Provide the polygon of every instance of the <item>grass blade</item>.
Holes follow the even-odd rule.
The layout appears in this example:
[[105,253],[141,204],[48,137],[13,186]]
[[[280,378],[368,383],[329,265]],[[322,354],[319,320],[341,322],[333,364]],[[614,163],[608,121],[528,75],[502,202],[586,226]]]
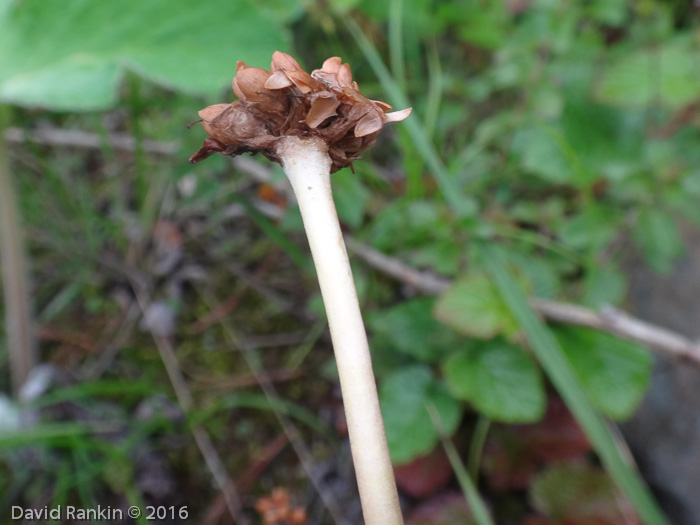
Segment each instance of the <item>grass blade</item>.
[[667,520],[638,474],[623,459],[607,426],[591,405],[577,381],[567,361],[552,334],[531,309],[525,296],[519,288],[506,266],[500,249],[492,246],[484,246],[481,252],[487,269],[490,273],[502,297],[525,333],[530,344],[550,379],[589,438],[611,476],[633,504],[644,522],[650,525],[668,524]]
[[403,38],[403,0],[391,0],[389,24],[389,43],[392,71],[395,78],[398,79],[399,86],[404,90],[406,85],[406,77],[404,63]]
[[[473,216],[477,210],[477,203],[472,197],[464,195],[442,161],[427,134],[424,126],[418,115],[414,114],[403,122],[417,150],[424,159],[431,171],[445,200],[455,213],[461,216]],[[359,26],[351,18],[343,17],[343,22],[356,41],[378,78],[392,105],[398,108],[405,108],[411,105],[397,82],[387,68],[378,52]]]
[[474,483],[462,461],[453,443],[444,431],[440,417],[434,405],[428,404],[426,408],[434,425],[440,436],[443,447],[464,495],[469,504],[470,509],[475,521],[479,525],[495,525],[486,506]]

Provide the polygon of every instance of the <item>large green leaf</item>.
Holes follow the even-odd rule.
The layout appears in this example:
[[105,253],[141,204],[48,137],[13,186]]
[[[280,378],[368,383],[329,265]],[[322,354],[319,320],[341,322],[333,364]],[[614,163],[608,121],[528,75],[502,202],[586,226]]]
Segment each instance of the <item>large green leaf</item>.
[[8,9],[9,0],[0,0],[0,100],[15,104],[69,110],[91,110],[108,108],[117,101],[119,83],[125,70],[131,70],[150,80],[170,88],[197,94],[217,95],[226,87],[235,71],[236,60],[243,60],[259,66],[267,66],[273,50],[286,48],[286,33],[272,11],[261,11],[256,3],[246,0],[203,0],[194,4],[164,0],[105,2],[90,0],[25,0]]
[[562,223],[559,229],[559,235],[568,248],[580,250],[592,249],[599,250],[606,246],[618,232],[617,227],[619,212],[613,208],[594,203],[583,208],[581,212]]
[[556,329],[554,333],[575,373],[580,384],[593,404],[605,414],[616,419],[625,419],[633,413],[645,393],[651,373],[651,358],[648,351],[630,342],[624,341],[608,334],[584,328],[565,327]]
[[518,326],[507,306],[492,283],[483,273],[473,272],[458,281],[453,285],[439,298],[435,308],[435,315],[437,319],[459,332],[468,336],[489,339],[497,335],[513,336],[517,331]]
[[574,163],[577,159],[588,173],[588,177],[582,174],[579,181],[593,182],[599,176],[631,169],[643,156],[644,131],[639,112],[608,107],[576,99],[567,101],[561,120],[563,135],[566,147],[571,148],[567,155]]
[[642,251],[648,264],[656,271],[664,274],[670,271],[674,260],[684,252],[685,245],[676,225],[673,219],[666,213],[657,209],[650,208],[641,212],[634,227],[633,238]]
[[391,458],[395,464],[407,463],[414,458],[431,450],[439,442],[439,434],[426,407],[433,406],[439,417],[444,431],[448,436],[456,429],[460,418],[459,403],[448,393],[444,384],[434,379],[428,367],[418,365],[400,369],[385,379],[380,390],[380,400]]
[[575,170],[571,163],[559,146],[543,128],[534,126],[525,126],[516,132],[513,142],[513,150],[520,155],[523,168],[528,172],[535,174],[552,183],[559,184],[571,183],[575,177]]
[[618,58],[607,67],[597,87],[596,94],[601,101],[622,106],[643,107],[658,101],[670,107],[678,107],[698,99],[700,88],[700,78],[697,73],[700,68],[700,59],[697,54],[696,45],[691,39],[684,38],[664,45],[634,52],[620,53]]
[[405,301],[392,308],[373,313],[367,317],[367,322],[375,337],[384,342],[394,350],[410,355],[420,360],[429,362],[434,361],[453,349],[457,342],[459,337],[442,324],[434,320],[431,313],[435,302],[433,298],[422,298]]
[[625,274],[613,263],[608,262],[606,265],[594,266],[587,271],[583,284],[584,295],[581,300],[582,305],[598,310],[603,306],[607,304],[619,304],[623,297],[627,289],[627,282]]
[[470,402],[482,413],[491,419],[506,422],[531,422],[539,420],[543,414],[546,406],[544,385],[538,369],[522,349],[503,340],[499,339],[482,343],[474,348],[468,348],[455,353],[444,363],[443,368],[448,387],[455,396]]
[[585,464],[571,464],[561,463],[550,466],[540,473],[529,489],[532,506],[550,519],[547,523],[565,523],[573,525],[617,523],[628,521],[632,511],[629,501],[618,494],[610,477],[600,470]]
[[362,184],[361,178],[357,176],[349,170],[342,170],[333,176],[333,195],[339,219],[354,228],[358,228],[362,223],[366,206],[369,200],[370,194],[369,190]]
[[459,37],[469,43],[484,48],[495,49],[503,44],[505,34],[508,29],[508,17],[504,6],[501,2],[487,3],[470,2],[454,3],[446,2],[438,8],[437,17],[453,23],[458,21]]

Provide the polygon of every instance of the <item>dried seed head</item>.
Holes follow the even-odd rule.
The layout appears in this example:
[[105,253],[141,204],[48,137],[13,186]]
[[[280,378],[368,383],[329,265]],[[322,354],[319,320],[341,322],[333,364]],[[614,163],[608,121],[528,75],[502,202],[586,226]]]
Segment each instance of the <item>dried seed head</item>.
[[409,116],[411,108],[389,113],[391,106],[383,102],[368,99],[361,94],[348,64],[343,64],[339,57],[331,57],[324,62],[321,68],[308,75],[291,55],[276,51],[272,56],[271,71],[249,66],[240,60],[237,64],[235,77],[232,82],[233,91],[239,99],[230,104],[216,104],[198,112],[203,126],[209,136],[200,149],[190,159],[194,164],[215,153],[230,155],[258,152],[279,163],[275,149],[276,142],[285,136],[319,137],[328,143],[333,173],[359,159],[362,151],[374,143],[384,124],[403,120]]

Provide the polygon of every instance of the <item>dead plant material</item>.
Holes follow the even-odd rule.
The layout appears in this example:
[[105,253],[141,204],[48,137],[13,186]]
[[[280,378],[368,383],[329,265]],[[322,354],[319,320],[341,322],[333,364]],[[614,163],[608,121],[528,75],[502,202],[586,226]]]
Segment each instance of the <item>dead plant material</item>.
[[347,63],[343,64],[340,57],[331,57],[324,62],[322,67],[309,74],[290,55],[277,51],[273,55],[270,71],[249,66],[242,61],[238,61],[232,87],[238,99],[230,104],[215,104],[198,112],[203,126],[209,136],[200,149],[190,158],[190,162],[196,163],[215,153],[234,156],[244,153],[260,153],[275,162],[280,162],[275,151],[275,143],[282,138],[291,136],[320,138],[328,144],[332,164],[331,171],[335,172],[359,159],[362,151],[373,144],[385,123],[404,120],[411,113],[411,108],[392,112],[390,104],[369,99],[362,95]]

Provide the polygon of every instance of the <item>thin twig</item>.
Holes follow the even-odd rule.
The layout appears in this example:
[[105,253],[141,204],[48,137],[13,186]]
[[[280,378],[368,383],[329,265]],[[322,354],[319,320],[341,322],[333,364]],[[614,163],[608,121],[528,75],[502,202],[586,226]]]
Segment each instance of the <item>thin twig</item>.
[[287,312],[296,317],[304,321],[313,321],[316,317],[312,312],[305,307],[296,304],[268,286],[264,281],[245,269],[242,265],[232,260],[230,260],[225,263],[228,270],[254,291],[272,303],[282,311]]
[[449,288],[451,280],[428,272],[416,270],[397,258],[389,256],[369,246],[358,241],[347,235],[344,236],[347,248],[372,267],[404,283],[414,287],[418,291],[424,294],[431,295],[439,295]]
[[[334,495],[326,489],[312,467],[314,463],[313,455],[305,444],[297,427],[289,418],[277,409],[274,413],[309,479],[320,496],[334,523],[343,525],[345,521],[342,517],[342,513]],[[258,384],[266,397],[274,406],[281,398],[267,372],[259,367],[256,360],[252,355],[254,348],[247,345],[245,340],[239,336],[229,322],[225,319],[220,319],[219,323],[223,330],[226,337],[231,345],[240,350],[250,370],[256,378]],[[214,302],[213,296],[206,290],[198,290],[201,296],[210,303]]]
[[131,335],[141,313],[139,306],[136,302],[131,302],[124,313],[115,330],[111,330],[105,337],[106,342],[99,352],[99,358],[86,369],[81,375],[85,381],[94,381],[100,378],[109,368],[120,350],[125,344]]
[[[242,507],[235,485],[228,475],[226,469],[207,432],[200,424],[194,424],[191,428],[195,441],[215,482],[225,498],[229,511],[235,523],[246,523],[241,513]],[[195,407],[191,393],[179,366],[170,337],[158,335],[151,330],[151,334],[161,357],[181,408],[186,414]],[[146,312],[149,301],[141,292],[135,280],[129,276],[130,281],[142,313]]]
[[[237,484],[241,498],[245,498],[253,487],[254,483],[268,467],[272,462],[286,447],[289,442],[287,435],[281,434],[267,444],[238,479]],[[226,503],[222,495],[218,494],[213,502],[209,505],[209,509],[199,523],[205,525],[221,525],[229,523],[226,519]]]
[[[600,312],[576,305],[531,297],[530,302],[534,309],[548,321],[592,328],[644,345],[660,354],[674,359],[688,362],[700,367],[700,344],[672,331],[637,318],[619,309],[609,306],[603,307]],[[414,287],[418,292],[428,295],[437,295],[445,291],[450,285],[450,280],[425,271],[419,271],[409,266],[400,260],[382,253],[360,242],[346,236],[346,243],[349,249],[369,265],[385,274]]]
[[[103,139],[99,134],[78,130],[55,128],[42,128],[31,131],[26,131],[20,128],[10,127],[5,131],[4,136],[9,143],[18,143],[31,142],[44,145],[63,147],[71,147],[87,149],[99,149],[103,144]],[[175,141],[168,142],[145,139],[142,144],[143,151],[147,153],[168,156],[175,155],[180,147],[179,142]],[[136,140],[131,134],[121,133],[108,133],[105,140],[113,149],[132,152],[136,150]]]
[[576,305],[540,299],[530,299],[531,303],[536,310],[548,320],[558,322],[587,327],[602,331],[639,343],[671,358],[700,365],[700,344],[667,329],[638,319],[623,311],[612,306],[604,306],[599,313]]
[[[546,320],[588,327],[609,333],[642,344],[663,355],[700,366],[700,344],[665,328],[641,320],[621,310],[611,307],[605,307],[599,312],[575,305],[533,298],[530,303]],[[416,270],[398,259],[378,251],[346,235],[345,240],[347,247],[370,266],[399,281],[414,287],[418,292],[429,295],[437,295],[445,291],[450,285],[450,280],[429,272]],[[48,145],[93,148],[100,148],[100,137],[96,134],[77,130],[49,129],[28,133],[18,128],[8,128],[5,132],[5,138],[10,142],[24,142],[28,140]],[[271,180],[269,169],[246,158],[236,158],[234,162],[236,169],[245,173],[259,182]],[[174,155],[180,146],[177,142],[145,141],[144,150],[150,154]],[[112,147],[133,152],[134,140],[129,134],[108,134],[108,140]],[[283,212],[273,204],[265,202],[265,207],[255,206],[266,216],[278,219]]]

